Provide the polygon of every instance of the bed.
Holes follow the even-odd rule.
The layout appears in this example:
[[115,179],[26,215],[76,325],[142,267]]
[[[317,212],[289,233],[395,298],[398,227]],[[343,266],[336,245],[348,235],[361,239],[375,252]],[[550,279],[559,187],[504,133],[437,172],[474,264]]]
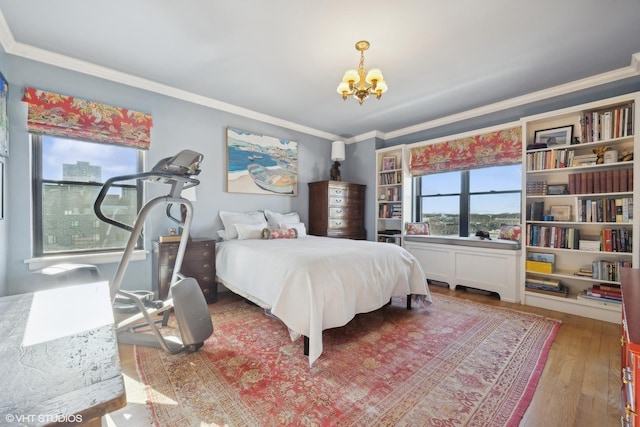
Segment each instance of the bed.
[[[398,245],[306,235],[303,224],[294,221],[296,217],[289,218],[290,223],[276,222],[284,219],[279,217],[266,224],[259,222],[260,216],[256,215],[254,224],[237,224],[236,219],[231,219],[232,225],[225,232],[233,232],[234,227],[238,233],[234,236],[224,235],[225,240],[216,244],[216,273],[218,281],[231,291],[268,310],[288,327],[293,337],[303,336],[308,338],[308,353],[310,366],[322,354],[322,330],[344,326],[357,314],[376,310],[388,303],[392,297],[415,295],[430,304],[431,298],[423,271],[418,261],[407,251]],[[288,233],[288,238],[279,238],[279,229]],[[272,231],[277,236],[267,236]]]

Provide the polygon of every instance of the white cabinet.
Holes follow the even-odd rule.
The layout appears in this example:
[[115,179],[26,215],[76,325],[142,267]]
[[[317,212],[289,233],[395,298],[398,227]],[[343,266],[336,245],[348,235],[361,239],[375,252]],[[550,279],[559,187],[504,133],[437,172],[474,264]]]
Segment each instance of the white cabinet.
[[[634,178],[638,177],[638,161],[632,159],[640,145],[635,126],[638,122],[637,106],[640,94],[636,93],[523,118],[523,170],[525,183],[522,210],[526,218],[523,233],[524,250],[521,279],[523,303],[592,318],[618,323],[620,319],[620,304],[615,301],[603,299],[597,300],[584,296],[600,285],[616,288],[620,285],[618,271],[621,266],[638,266],[638,231],[636,225],[639,219],[638,186],[633,184]],[[566,296],[544,293],[526,286],[537,279],[548,279],[561,284],[568,292]],[[553,258],[552,271],[543,272],[526,261],[541,257]],[[595,152],[608,151],[611,162],[594,162]],[[548,143],[546,148],[531,149],[536,140]],[[571,138],[567,140],[567,130],[571,130]]]
[[511,246],[506,249],[502,249],[493,242],[485,242],[470,238],[444,237],[428,236],[430,237],[406,237],[404,247],[419,260],[427,279],[447,283],[451,289],[455,289],[458,285],[498,293],[501,299],[508,302],[520,302],[519,269],[521,252],[515,242],[503,242],[503,246]]

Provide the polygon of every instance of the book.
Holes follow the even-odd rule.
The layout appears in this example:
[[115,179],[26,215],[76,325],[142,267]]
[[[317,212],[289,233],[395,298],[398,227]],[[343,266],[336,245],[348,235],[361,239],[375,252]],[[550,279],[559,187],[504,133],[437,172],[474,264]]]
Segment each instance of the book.
[[561,284],[559,280],[551,278],[533,277],[527,276],[526,283],[537,286],[542,287],[549,287],[557,289],[560,288]]
[[589,291],[592,295],[597,296],[610,298],[617,299],[622,299],[622,294],[620,289],[615,290],[614,288],[610,288],[604,289],[599,285],[593,285],[590,291]]
[[526,290],[532,292],[561,297],[567,298],[568,294],[568,288],[561,284],[559,288],[548,288],[540,287],[526,283],[525,284]]
[[619,305],[623,302],[620,300],[613,299],[607,298],[603,298],[598,296],[590,295],[588,290],[584,290],[583,292],[577,295],[577,300],[587,301],[595,304],[608,305]]
[[614,296],[604,295],[599,292],[595,292],[592,290],[587,290],[585,296],[590,297],[594,299],[598,299],[617,302],[621,302],[622,300],[622,296],[616,297],[618,296]]
[[540,261],[526,260],[526,269],[527,271],[543,273],[553,273],[553,263]]

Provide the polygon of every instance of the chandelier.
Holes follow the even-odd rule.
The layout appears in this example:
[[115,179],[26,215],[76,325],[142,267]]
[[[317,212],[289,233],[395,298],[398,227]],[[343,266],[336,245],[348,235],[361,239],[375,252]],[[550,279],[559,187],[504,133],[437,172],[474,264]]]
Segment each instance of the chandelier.
[[342,81],[337,88],[337,92],[342,95],[344,101],[350,95],[357,99],[361,106],[364,100],[370,95],[375,95],[378,100],[387,89],[387,85],[383,78],[381,70],[376,68],[372,69],[367,73],[364,67],[364,51],[368,49],[370,45],[368,41],[363,41],[356,42],[355,46],[356,50],[360,51],[360,60],[358,70],[352,69],[347,70],[344,75]]

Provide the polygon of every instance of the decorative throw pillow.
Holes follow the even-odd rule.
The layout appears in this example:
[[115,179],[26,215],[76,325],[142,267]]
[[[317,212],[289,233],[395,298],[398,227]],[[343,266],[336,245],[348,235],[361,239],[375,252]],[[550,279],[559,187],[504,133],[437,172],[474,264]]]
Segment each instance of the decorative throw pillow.
[[268,226],[266,221],[260,224],[236,224],[235,227],[237,231],[238,236],[238,240],[261,239],[262,234],[262,230]]
[[266,216],[269,227],[274,228],[279,228],[281,224],[288,223],[300,223],[301,221],[298,212],[292,212],[285,214],[280,213],[265,209],[263,214]]
[[416,222],[414,223],[407,223],[406,232],[407,235],[429,235],[429,224],[425,222]]
[[254,212],[241,212],[219,211],[219,214],[225,229],[226,240],[238,239],[238,234],[235,225],[238,224],[262,224],[266,221],[263,213],[258,211]]
[[300,222],[296,223],[284,223],[280,224],[280,229],[286,230],[291,229],[295,229],[297,232],[297,236],[298,238],[303,237],[307,235],[306,231],[306,227],[304,223]]
[[281,229],[265,228],[262,231],[262,239],[294,239],[298,237],[297,231],[294,227],[286,230]]
[[501,239],[510,240],[520,242],[521,232],[521,225],[512,225],[502,224],[500,228],[498,238]]

